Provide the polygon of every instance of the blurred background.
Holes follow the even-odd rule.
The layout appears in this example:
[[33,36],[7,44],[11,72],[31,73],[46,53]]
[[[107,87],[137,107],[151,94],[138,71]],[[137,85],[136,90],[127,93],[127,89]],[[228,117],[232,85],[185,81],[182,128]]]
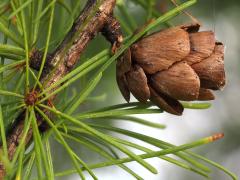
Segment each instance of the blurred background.
[[[154,115],[140,116],[150,121],[163,123],[167,125],[166,130],[158,130],[126,122],[120,122],[115,123],[116,126],[127,129],[143,133],[168,142],[178,145],[185,143],[220,132],[225,132],[225,137],[223,140],[192,150],[212,160],[221,164],[238,175],[240,177],[240,90],[240,44],[239,33],[240,25],[239,21],[240,15],[240,0],[198,0],[200,1],[188,10],[188,11],[203,24],[202,30],[206,29],[215,31],[218,40],[223,42],[226,46],[225,59],[225,64],[227,79],[227,84],[224,90],[216,93],[216,100],[212,102],[212,107],[207,110],[185,110],[183,116],[177,117],[166,113]],[[203,178],[190,172],[177,167],[167,162],[156,159],[149,160],[159,171],[159,175],[154,175],[148,172],[140,166],[130,162],[128,166],[141,175],[145,180],[156,180],[160,179],[165,180],[199,180]],[[118,104],[124,101],[120,94],[115,81],[115,65],[112,65],[105,74],[104,79],[97,88],[94,95],[99,95],[106,94],[106,98],[98,103],[85,104],[86,108],[102,107],[103,105]],[[118,167],[111,167],[107,168],[94,170],[97,176],[104,180],[121,179],[131,180],[134,179]],[[55,166],[58,171],[68,168],[71,163],[63,160],[70,158],[66,154],[64,149],[59,146],[54,153],[54,162]],[[100,35],[91,43],[86,52],[85,57],[93,55],[104,47],[110,46]],[[146,15],[140,6],[131,3],[127,3],[128,9],[133,16],[141,25]],[[91,154],[83,147],[72,145],[82,158],[91,163],[102,160],[97,155]],[[213,168],[213,174],[212,179],[217,180],[226,180],[230,178]],[[174,24],[180,24],[191,20],[183,14],[173,20]],[[68,177],[70,179],[78,179],[78,176],[73,175]],[[62,180],[67,178],[58,178]],[[160,3],[165,0],[161,0]],[[137,143],[142,144],[142,142]]]

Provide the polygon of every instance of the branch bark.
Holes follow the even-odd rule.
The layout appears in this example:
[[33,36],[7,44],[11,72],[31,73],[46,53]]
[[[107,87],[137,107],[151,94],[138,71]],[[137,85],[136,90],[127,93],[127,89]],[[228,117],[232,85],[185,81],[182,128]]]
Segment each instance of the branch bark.
[[[122,38],[120,27],[119,23],[113,17],[113,10],[115,6],[116,0],[88,0],[87,4],[74,23],[71,29],[63,41],[55,51],[50,55],[48,55],[41,78],[40,80],[44,88],[48,87],[58,81],[68,73],[70,72],[79,59],[82,53],[90,41],[95,37],[97,33],[102,32],[106,39],[112,43],[113,47],[113,51],[121,44]],[[13,157],[17,148],[23,132],[24,122],[24,112],[16,119],[17,123],[13,129],[9,134],[7,138],[8,150],[9,159],[12,160]],[[38,69],[41,64],[42,53],[37,51],[33,51],[30,64],[33,69]],[[32,130],[30,129],[27,135],[25,143],[27,145],[31,142],[32,136]],[[4,178],[5,172],[4,165],[0,163],[0,180]],[[43,124],[43,120],[39,115],[38,120],[39,127]],[[45,112],[46,115],[50,116],[50,112],[46,111]],[[52,101],[55,97],[51,97]]]

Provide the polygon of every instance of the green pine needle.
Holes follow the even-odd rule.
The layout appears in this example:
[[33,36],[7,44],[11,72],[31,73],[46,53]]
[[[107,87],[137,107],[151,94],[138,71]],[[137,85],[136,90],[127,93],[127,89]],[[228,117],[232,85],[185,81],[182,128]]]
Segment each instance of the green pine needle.
[[[150,102],[144,104],[137,102],[110,105],[94,110],[91,105],[95,103],[104,103],[109,92],[96,96],[92,95],[107,74],[107,70],[129,47],[148,33],[162,25],[171,26],[169,20],[178,15],[184,10],[197,2],[196,0],[188,0],[162,15],[155,7],[156,1],[134,0],[129,1],[118,0],[116,6],[117,12],[116,16],[126,34],[122,46],[112,55],[110,48],[102,49],[97,53],[91,54],[90,59],[88,53],[81,54],[80,63],[76,67],[63,77],[46,88],[46,82],[42,81],[42,75],[46,72],[45,65],[48,57],[59,45],[69,31],[84,5],[83,1],[75,1],[55,0],[51,1],[37,0],[19,0],[0,2],[0,35],[4,37],[0,47],[1,64],[0,69],[0,139],[2,148],[0,152],[0,160],[6,170],[7,178],[18,179],[48,179],[52,180],[57,176],[62,176],[77,173],[81,179],[86,179],[83,171],[87,171],[94,180],[99,178],[94,174],[93,169],[115,165],[121,168],[137,179],[143,179],[140,174],[135,172],[125,165],[129,162],[136,162],[156,175],[158,170],[144,159],[156,157],[208,179],[212,170],[206,165],[212,165],[236,180],[237,176],[220,165],[206,158],[191,152],[189,149],[210,143],[221,137],[221,135],[208,137],[194,142],[176,146],[156,138],[128,130],[110,126],[110,121],[118,121],[134,123],[162,130],[167,127],[160,123],[133,116],[139,114],[161,114],[163,111]],[[7,138],[8,133],[15,125],[15,121],[19,114],[24,115],[24,127],[15,153],[11,161],[8,155]],[[51,145],[52,140],[57,142],[64,148],[73,164],[74,169],[63,171],[56,174],[53,154],[56,147]],[[105,161],[95,164],[87,164],[73,149],[69,144],[69,140],[89,149],[93,153],[100,155]],[[146,12],[146,22],[151,19],[156,19],[139,30],[138,23],[127,5],[132,2]],[[82,22],[75,36],[62,48],[66,52],[96,13],[103,0],[97,0],[95,6]],[[42,51],[43,55],[39,71],[30,68],[31,52],[36,49]],[[185,109],[207,109],[211,107],[211,103],[201,103],[181,102]],[[160,150],[154,150],[113,135],[108,134],[108,131],[142,141]],[[37,90],[37,102],[33,105],[27,104],[26,94]],[[46,122],[49,127],[48,131],[42,133],[39,128],[39,120]],[[33,138],[28,147],[25,143],[29,130],[32,130]],[[47,101],[55,96],[57,95],[56,102]],[[140,151],[144,154],[135,154],[132,149]],[[88,47],[99,44],[95,42]],[[54,74],[54,69],[48,76]],[[64,56],[60,56],[62,61]],[[81,82],[79,86],[76,82]],[[90,108],[85,108],[88,104]]]

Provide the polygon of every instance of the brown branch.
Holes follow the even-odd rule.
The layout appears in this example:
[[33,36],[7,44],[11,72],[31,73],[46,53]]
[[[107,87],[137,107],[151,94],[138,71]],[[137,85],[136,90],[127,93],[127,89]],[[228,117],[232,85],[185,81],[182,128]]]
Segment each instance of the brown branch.
[[[104,36],[113,44],[114,48],[119,46],[122,40],[122,34],[121,36],[120,26],[116,20],[112,16],[113,12],[113,8],[115,7],[116,0],[101,0],[100,2],[95,0],[89,0],[85,7],[76,20],[71,29],[63,41],[57,49],[52,54],[47,56],[47,58],[42,75],[40,80],[43,85],[43,88],[46,88],[50,86],[54,83],[58,81],[68,73],[69,73],[74,66],[77,62],[82,53],[90,41],[95,37],[97,33],[102,31]],[[9,159],[12,160],[13,157],[17,148],[23,132],[24,122],[25,117],[23,112],[17,119],[17,123],[15,127],[10,133],[7,138]],[[41,65],[42,53],[37,51],[32,51],[30,66],[38,70]],[[25,143],[26,145],[30,144],[32,137],[32,130],[30,129],[27,135]],[[0,163],[0,180],[4,178],[5,171],[4,166]],[[37,117],[39,126],[43,125],[43,119],[39,116]],[[46,111],[45,112],[46,115],[50,116],[50,112]],[[51,100],[55,99],[51,96]]]

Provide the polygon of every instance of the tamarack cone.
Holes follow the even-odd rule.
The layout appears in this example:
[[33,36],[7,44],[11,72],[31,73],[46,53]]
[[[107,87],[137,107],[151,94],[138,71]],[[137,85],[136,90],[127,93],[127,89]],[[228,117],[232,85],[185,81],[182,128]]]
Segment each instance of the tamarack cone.
[[118,59],[117,64],[116,76],[118,85],[121,92],[126,101],[130,102],[130,93],[132,93],[138,101],[145,103],[149,100],[162,109],[169,113],[176,115],[181,115],[184,109],[179,100],[186,101],[202,100],[204,101],[216,99],[215,98],[211,90],[218,90],[225,86],[224,56],[224,46],[222,43],[215,40],[214,32],[210,31],[205,31],[199,32],[200,24],[191,24],[174,27],[157,32],[141,39],[124,52],[123,56]]

